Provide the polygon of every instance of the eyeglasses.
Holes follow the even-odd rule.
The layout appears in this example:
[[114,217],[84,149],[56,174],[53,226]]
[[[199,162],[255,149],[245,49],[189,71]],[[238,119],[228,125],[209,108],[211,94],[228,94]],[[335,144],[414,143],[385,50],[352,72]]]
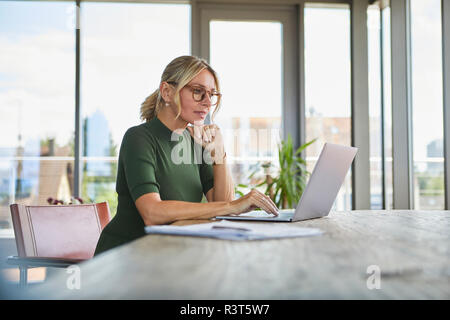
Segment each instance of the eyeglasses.
[[[213,91],[211,92],[206,90],[204,87],[200,86],[196,86],[186,85],[185,87],[189,88],[191,90],[194,101],[199,102],[203,101],[205,98],[207,93],[208,95],[212,106],[214,106],[218,104],[222,95],[218,92],[217,91]],[[175,85],[178,83],[174,82],[169,82],[167,83]]]

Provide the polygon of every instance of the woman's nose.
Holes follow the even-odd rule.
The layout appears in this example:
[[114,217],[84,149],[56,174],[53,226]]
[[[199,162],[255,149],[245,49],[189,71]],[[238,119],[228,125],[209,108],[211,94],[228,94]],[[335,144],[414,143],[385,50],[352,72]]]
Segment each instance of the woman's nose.
[[208,107],[212,105],[210,104],[212,104],[210,95],[207,93],[205,93],[204,100],[203,98],[202,103],[207,103]]

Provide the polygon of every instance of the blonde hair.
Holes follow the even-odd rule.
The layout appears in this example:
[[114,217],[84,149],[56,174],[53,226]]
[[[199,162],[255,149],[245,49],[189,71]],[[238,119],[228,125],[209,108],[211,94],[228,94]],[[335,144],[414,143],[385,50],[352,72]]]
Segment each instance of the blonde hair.
[[[216,73],[205,60],[194,56],[181,56],[171,61],[166,67],[162,74],[160,83],[164,82],[175,83],[175,90],[174,101],[178,108],[178,113],[176,119],[181,113],[181,107],[179,91],[186,85],[202,71],[206,69],[213,75],[215,82],[216,90],[220,92],[218,77]],[[159,88],[149,95],[141,105],[140,112],[140,116],[142,120],[148,122],[156,116],[164,105],[164,101],[161,96]],[[220,107],[220,101],[214,111],[212,117],[213,119]]]

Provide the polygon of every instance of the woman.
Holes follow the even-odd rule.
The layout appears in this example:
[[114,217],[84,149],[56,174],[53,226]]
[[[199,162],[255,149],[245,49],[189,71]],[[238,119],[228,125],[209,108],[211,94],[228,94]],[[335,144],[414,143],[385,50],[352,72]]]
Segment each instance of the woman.
[[[170,62],[163,72],[159,88],[142,103],[141,110],[141,117],[145,122],[129,129],[125,134],[120,149],[116,187],[118,195],[118,206],[116,215],[103,230],[97,245],[95,255],[145,235],[144,226],[165,224],[184,219],[206,219],[221,215],[238,214],[259,208],[276,215],[278,210],[270,198],[255,189],[241,198],[234,200],[234,186],[228,166],[220,128],[216,125],[202,125],[212,106],[217,106],[214,115],[218,111],[221,97],[217,75],[213,69],[202,59],[191,56],[181,56]],[[201,203],[204,194],[209,203]],[[180,151],[179,146],[183,140],[185,147]]]

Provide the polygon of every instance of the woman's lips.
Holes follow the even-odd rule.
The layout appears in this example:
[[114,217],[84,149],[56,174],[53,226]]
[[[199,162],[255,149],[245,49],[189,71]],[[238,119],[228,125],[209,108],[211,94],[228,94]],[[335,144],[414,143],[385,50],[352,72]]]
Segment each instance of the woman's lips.
[[201,116],[202,117],[206,117],[207,113],[208,112],[202,111],[195,111],[193,112]]

